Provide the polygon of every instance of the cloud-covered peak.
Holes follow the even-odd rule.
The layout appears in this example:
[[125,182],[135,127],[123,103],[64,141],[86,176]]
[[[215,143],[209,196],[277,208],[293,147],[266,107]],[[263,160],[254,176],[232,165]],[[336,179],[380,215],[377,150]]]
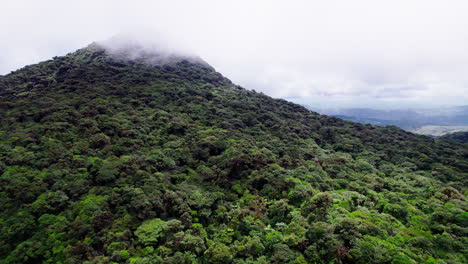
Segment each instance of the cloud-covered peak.
[[[443,105],[463,105],[468,103],[468,54],[466,50],[468,43],[468,0],[441,1],[436,0],[352,1],[271,1],[265,0],[253,1],[241,0],[222,3],[218,0],[182,1],[151,0],[137,4],[127,1],[74,1],[72,5],[67,1],[50,0],[46,1],[3,1],[0,22],[3,34],[9,40],[0,42],[0,74],[59,55],[64,55],[98,39],[105,39],[119,32],[131,32],[104,42],[107,49],[130,59],[152,58],[152,64],[167,63],[173,55],[193,57],[198,54],[235,83],[275,97],[288,98],[296,97],[308,104],[332,104],[342,106],[344,102],[351,107],[398,106],[412,106],[416,103],[424,106]],[[139,46],[128,49],[135,40]]]
[[97,44],[106,50],[108,54],[118,59],[138,62],[148,64],[154,66],[159,66],[169,64],[173,64],[185,60],[194,63],[200,63],[208,66],[203,60],[187,49],[163,36],[153,33],[130,33],[120,34],[106,40],[97,42]]

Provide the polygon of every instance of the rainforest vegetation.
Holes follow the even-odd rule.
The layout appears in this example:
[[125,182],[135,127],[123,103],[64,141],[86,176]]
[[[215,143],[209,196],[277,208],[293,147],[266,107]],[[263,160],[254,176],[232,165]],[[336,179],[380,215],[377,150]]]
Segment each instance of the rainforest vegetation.
[[138,264],[161,263],[429,263],[467,263],[468,205],[466,201],[468,168],[468,147],[460,143],[413,134],[393,126],[379,127],[351,122],[314,113],[301,106],[237,86],[206,64],[182,59],[164,65],[152,66],[144,63],[114,58],[98,45],[94,44],[76,52],[18,70],[0,78],[0,263],[119,263]]

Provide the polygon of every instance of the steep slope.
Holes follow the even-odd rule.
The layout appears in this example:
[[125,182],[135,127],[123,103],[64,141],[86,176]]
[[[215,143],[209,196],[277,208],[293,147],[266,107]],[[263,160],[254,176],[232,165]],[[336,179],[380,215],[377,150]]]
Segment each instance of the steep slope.
[[97,43],[66,56],[23,68],[0,78],[0,229],[0,258],[3,263],[465,263],[467,217],[465,196],[468,167],[468,151],[463,145],[416,135],[391,126],[381,128],[319,115],[297,105],[236,86],[201,60],[175,56],[163,63],[148,63],[152,54],[128,59],[110,54]]

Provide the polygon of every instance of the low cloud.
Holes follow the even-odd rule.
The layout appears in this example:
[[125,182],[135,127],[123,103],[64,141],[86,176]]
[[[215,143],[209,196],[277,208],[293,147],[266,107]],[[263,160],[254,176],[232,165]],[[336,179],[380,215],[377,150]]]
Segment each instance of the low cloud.
[[193,53],[189,53],[189,49],[180,46],[168,40],[168,38],[161,36],[161,34],[155,31],[149,30],[144,31],[136,31],[121,33],[106,40],[95,43],[102,47],[111,55],[118,59],[142,62],[150,65],[157,66],[175,63],[184,60],[201,63],[205,63],[200,58]]

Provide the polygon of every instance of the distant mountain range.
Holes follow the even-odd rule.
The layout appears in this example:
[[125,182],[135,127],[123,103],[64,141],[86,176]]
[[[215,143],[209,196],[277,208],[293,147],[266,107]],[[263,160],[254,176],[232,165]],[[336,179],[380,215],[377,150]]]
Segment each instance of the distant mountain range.
[[461,106],[437,108],[417,109],[408,109],[386,110],[363,108],[319,109],[311,107],[308,108],[323,114],[361,123],[377,125],[381,126],[394,125],[409,131],[422,134],[438,136],[450,133],[462,131],[468,131],[468,106]]

